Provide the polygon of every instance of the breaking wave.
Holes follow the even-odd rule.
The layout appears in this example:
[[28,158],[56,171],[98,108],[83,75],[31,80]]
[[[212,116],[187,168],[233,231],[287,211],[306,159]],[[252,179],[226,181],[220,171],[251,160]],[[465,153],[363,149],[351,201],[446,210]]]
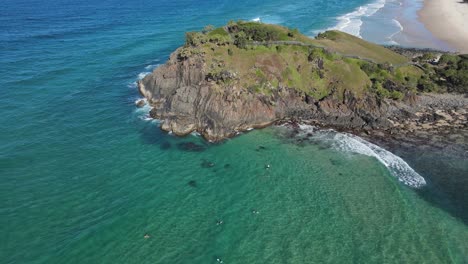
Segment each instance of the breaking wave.
[[402,29],[404,29],[402,25],[398,20],[394,19],[392,19],[393,24],[395,24],[398,28],[398,29],[395,33],[391,34],[388,38],[390,44],[394,45],[398,45],[399,43],[394,40],[393,38],[398,34],[404,30]]
[[404,184],[414,188],[418,188],[424,186],[426,183],[425,179],[409,166],[403,159],[384,149],[357,136],[346,133],[341,133],[331,130],[317,130],[314,126],[301,125],[300,128],[303,132],[301,133],[313,133],[313,138],[329,143],[334,148],[340,151],[365,155],[376,158],[381,163],[389,170],[391,174]]
[[362,6],[358,7],[357,9],[352,12],[346,14],[337,18],[339,23],[334,27],[329,29],[335,29],[346,32],[353,35],[361,38],[362,36],[360,34],[362,23],[363,25],[362,17],[368,17],[373,15],[379,10],[385,6],[385,0],[378,0],[378,1]]
[[150,72],[142,72],[138,74],[138,80],[141,80],[146,76],[152,73]]

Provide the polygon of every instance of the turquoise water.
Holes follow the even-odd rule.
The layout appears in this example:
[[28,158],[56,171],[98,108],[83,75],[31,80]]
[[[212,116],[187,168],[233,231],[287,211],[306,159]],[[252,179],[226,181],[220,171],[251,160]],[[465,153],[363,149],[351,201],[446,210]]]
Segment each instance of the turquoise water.
[[[297,136],[289,136],[286,129],[276,127],[250,132],[218,145],[209,145],[196,136],[177,138],[158,131],[156,121],[145,121],[146,110],[135,110],[134,102],[139,96],[134,84],[140,73],[148,72],[166,59],[170,53],[183,42],[183,31],[199,29],[206,24],[222,25],[231,19],[260,19],[298,28],[305,33],[335,26],[337,17],[354,10],[367,1],[298,1],[294,4],[281,1],[235,1],[136,1],[132,3],[115,1],[6,1],[0,3],[0,233],[0,263],[216,263],[217,257],[228,263],[463,263],[468,253],[468,229],[465,223],[466,200],[461,193],[456,199],[435,192],[441,185],[434,170],[425,171],[414,167],[429,183],[420,189],[410,188],[376,158],[341,149],[330,143],[333,139],[298,140]],[[457,171],[467,172],[467,160],[461,160]],[[198,148],[190,149],[186,142],[196,143]],[[443,182],[450,185],[451,180],[448,176]]]

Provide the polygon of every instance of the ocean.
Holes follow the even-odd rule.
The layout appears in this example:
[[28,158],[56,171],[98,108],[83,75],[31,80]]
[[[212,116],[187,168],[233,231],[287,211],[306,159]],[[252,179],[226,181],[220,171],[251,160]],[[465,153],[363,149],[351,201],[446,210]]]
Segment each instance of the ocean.
[[355,136],[303,126],[299,135],[286,127],[278,126],[247,132],[217,145],[206,142],[196,134],[181,138],[164,133],[158,129],[158,121],[148,118],[148,108],[137,109],[134,102],[140,97],[135,82],[165,61],[171,52],[183,43],[185,31],[199,30],[209,23],[219,27],[232,19],[257,20],[293,27],[311,37],[321,30],[337,28],[383,44],[404,44],[398,24],[382,17],[388,16],[398,21],[395,6],[388,3],[358,0],[310,1],[194,1],[180,0],[136,1],[2,0],[0,8],[0,263],[453,263],[466,263],[468,254],[468,208],[467,157],[451,153],[440,153],[422,148],[382,147]]

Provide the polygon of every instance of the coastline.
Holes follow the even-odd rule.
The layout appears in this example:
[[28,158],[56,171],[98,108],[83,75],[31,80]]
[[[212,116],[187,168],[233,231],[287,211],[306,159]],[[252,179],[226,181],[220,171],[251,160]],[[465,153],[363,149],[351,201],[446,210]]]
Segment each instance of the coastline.
[[337,25],[328,29],[335,29],[343,31],[368,41],[385,45],[397,45],[408,48],[425,48],[437,50],[455,52],[458,48],[441,38],[427,28],[427,26],[420,20],[419,13],[423,6],[425,0],[388,0],[384,1],[376,0],[368,4],[359,7],[352,11],[337,18]]
[[463,0],[387,0],[382,2],[381,0],[376,0],[368,4],[359,7],[352,11],[341,16],[337,17],[337,24],[329,29],[337,29],[372,42],[387,45],[399,45],[403,47],[414,48],[425,48],[444,51],[464,53],[468,53],[468,46],[464,43],[468,43],[468,3],[462,3]]
[[422,8],[418,13],[420,21],[438,38],[448,43],[457,51],[461,53],[468,53],[468,3],[463,3],[459,0],[425,0]]

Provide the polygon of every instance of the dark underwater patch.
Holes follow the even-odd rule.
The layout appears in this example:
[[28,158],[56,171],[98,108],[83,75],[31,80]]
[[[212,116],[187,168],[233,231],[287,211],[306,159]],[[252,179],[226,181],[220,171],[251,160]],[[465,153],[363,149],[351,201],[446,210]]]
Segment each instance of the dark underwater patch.
[[160,149],[163,150],[167,150],[171,148],[172,146],[169,142],[165,141],[160,144]]
[[262,151],[268,149],[265,147],[260,145],[260,147],[259,145],[256,149],[257,152]]
[[187,183],[188,185],[189,186],[195,188],[197,187],[197,182],[195,180],[191,180]]
[[205,146],[191,142],[184,142],[177,144],[178,149],[183,151],[194,152],[201,152],[206,150],[206,146]]

